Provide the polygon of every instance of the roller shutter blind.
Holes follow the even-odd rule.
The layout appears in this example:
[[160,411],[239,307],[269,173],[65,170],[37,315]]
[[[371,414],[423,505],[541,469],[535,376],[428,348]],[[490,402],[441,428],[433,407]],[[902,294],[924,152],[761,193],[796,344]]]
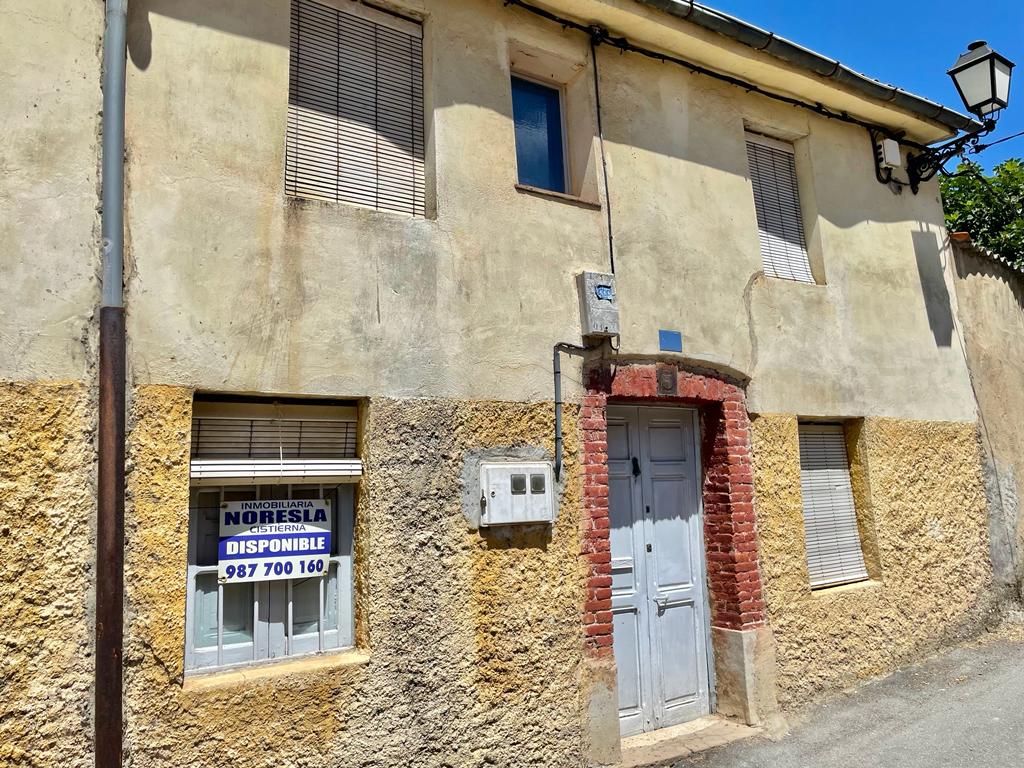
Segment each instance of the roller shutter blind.
[[355,482],[362,474],[362,464],[357,455],[357,411],[353,408],[251,405],[230,403],[198,403],[194,404],[191,436],[191,479],[193,485],[217,485],[230,483],[262,484]]
[[814,283],[808,258],[793,149],[790,145],[748,132],[746,143],[757,217],[761,253],[765,274],[770,277]]
[[424,169],[422,29],[418,23],[356,4],[351,13],[311,0],[293,0],[291,8],[289,111],[286,144],[285,193],[294,196],[350,203],[375,209],[424,216]]
[[852,490],[844,431],[841,425],[802,424],[799,428],[801,471],[801,484],[808,570],[812,587],[822,587],[867,579]]
[[305,458],[354,458],[356,454],[356,422],[282,419],[237,419],[212,417],[194,419],[192,427],[192,458],[300,459]]

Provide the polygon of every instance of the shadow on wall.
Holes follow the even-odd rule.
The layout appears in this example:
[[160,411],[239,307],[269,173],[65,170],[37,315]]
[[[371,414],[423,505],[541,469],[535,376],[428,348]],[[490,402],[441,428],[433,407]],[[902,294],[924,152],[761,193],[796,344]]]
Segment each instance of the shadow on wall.
[[952,342],[953,320],[949,293],[945,280],[938,237],[935,232],[925,231],[912,232],[913,244],[919,277],[928,320],[936,345],[940,347],[950,347]]
[[553,533],[552,526],[547,524],[539,525],[531,525],[517,526],[499,526],[479,529],[480,537],[485,542],[487,550],[527,550],[532,549],[547,553]]
[[[603,48],[598,56],[601,78],[605,140],[609,146],[635,147],[657,155],[674,158],[748,179],[747,157],[736,139],[743,137],[743,99],[756,98],[709,78],[695,78],[688,70]],[[292,0],[133,0],[129,5],[128,51],[133,65],[146,71],[161,41],[153,39],[151,14],[285,48],[289,47]],[[488,77],[508,63],[492,61],[493,66],[472,77],[446,77],[426,86],[435,111],[454,106],[471,105],[511,117],[511,93],[488,85]],[[818,212],[824,218],[844,230],[865,221],[890,222],[916,221],[921,217],[910,196],[897,203],[881,185],[868,210],[842,205]],[[523,11],[485,0],[479,3],[482,9],[500,8],[498,18],[508,29],[511,38],[522,25],[546,29],[558,27]],[[424,71],[451,74],[460,46],[430,46],[428,32],[427,55],[434,60]],[[465,29],[464,24],[480,23],[463,12],[453,16],[450,26],[436,13],[432,24],[445,26],[447,35],[457,39],[480,31]],[[866,135],[863,152],[849,158],[857,172],[870,179],[873,169]],[[494,56],[493,48],[490,43],[466,50],[467,57]],[[709,205],[730,208],[730,201],[709,199]],[[585,45],[586,37],[579,35],[580,46]],[[732,125],[723,131],[723,119]],[[937,245],[926,246],[937,252]]]
[[[152,57],[153,35],[149,15],[155,14],[214,29],[230,34],[285,47],[289,45],[290,0],[257,0],[253,2],[210,2],[206,0],[133,0],[128,5],[128,28],[127,33],[128,53],[134,65],[144,71],[149,67]],[[284,24],[276,23],[283,18]]]

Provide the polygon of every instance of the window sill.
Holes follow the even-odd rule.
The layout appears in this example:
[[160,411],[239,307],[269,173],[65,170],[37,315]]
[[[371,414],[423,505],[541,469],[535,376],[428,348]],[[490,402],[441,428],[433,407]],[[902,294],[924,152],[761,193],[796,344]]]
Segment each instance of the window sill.
[[520,193],[538,196],[557,200],[585,208],[596,210],[600,210],[602,205],[598,202],[588,200],[578,196],[518,183],[515,183],[515,189]]
[[341,215],[376,217],[391,217],[398,220],[409,221],[432,221],[436,219],[436,213],[432,212],[413,213],[377,208],[343,200],[335,200],[323,198],[309,197],[284,192],[283,197],[286,207],[294,211],[317,210],[327,210],[337,212]]
[[800,280],[801,279],[773,276],[775,275],[769,275],[762,269],[761,274],[769,281],[782,284],[812,288],[824,288],[829,287],[827,283],[816,278],[812,281]]
[[816,588],[812,588],[811,592],[813,596],[820,597],[826,597],[847,592],[881,588],[883,585],[881,581],[870,579],[865,580]]
[[346,649],[333,652],[313,655],[287,660],[275,660],[260,664],[238,668],[186,674],[182,687],[182,691],[189,692],[232,686],[290,675],[367,665],[371,659],[367,654],[357,649]]

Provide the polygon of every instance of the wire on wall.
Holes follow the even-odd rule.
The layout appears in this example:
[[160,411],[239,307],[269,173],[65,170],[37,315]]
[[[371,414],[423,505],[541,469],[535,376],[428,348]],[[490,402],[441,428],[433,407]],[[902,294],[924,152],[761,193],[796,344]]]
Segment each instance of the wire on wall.
[[754,84],[736,77],[719,72],[681,58],[633,44],[625,37],[611,35],[606,29],[596,26],[587,26],[521,0],[504,0],[504,6],[512,5],[561,25],[565,29],[574,29],[590,36],[592,48],[604,43],[621,51],[633,53],[666,63],[675,64],[693,73],[709,77],[742,89],[816,114],[827,118],[859,126],[892,139],[905,146],[921,151],[928,151],[927,146],[911,140],[884,126],[868,122],[852,116],[845,112],[836,112],[819,103],[814,103],[766,90]]
[[609,182],[603,130],[600,90],[600,79],[597,56],[597,48],[598,42],[593,35],[590,42],[590,49],[593,68],[596,114],[596,121],[602,170],[604,193],[604,202],[606,213],[608,236],[608,245],[610,268],[611,273],[615,275],[614,233],[612,223],[612,215]]

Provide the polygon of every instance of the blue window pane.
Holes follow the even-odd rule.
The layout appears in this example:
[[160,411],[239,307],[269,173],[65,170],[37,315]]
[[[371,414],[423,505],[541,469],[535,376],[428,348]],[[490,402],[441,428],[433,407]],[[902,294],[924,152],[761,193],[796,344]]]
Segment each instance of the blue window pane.
[[513,110],[519,183],[559,192],[565,192],[565,172],[559,90],[514,77],[512,81]]

